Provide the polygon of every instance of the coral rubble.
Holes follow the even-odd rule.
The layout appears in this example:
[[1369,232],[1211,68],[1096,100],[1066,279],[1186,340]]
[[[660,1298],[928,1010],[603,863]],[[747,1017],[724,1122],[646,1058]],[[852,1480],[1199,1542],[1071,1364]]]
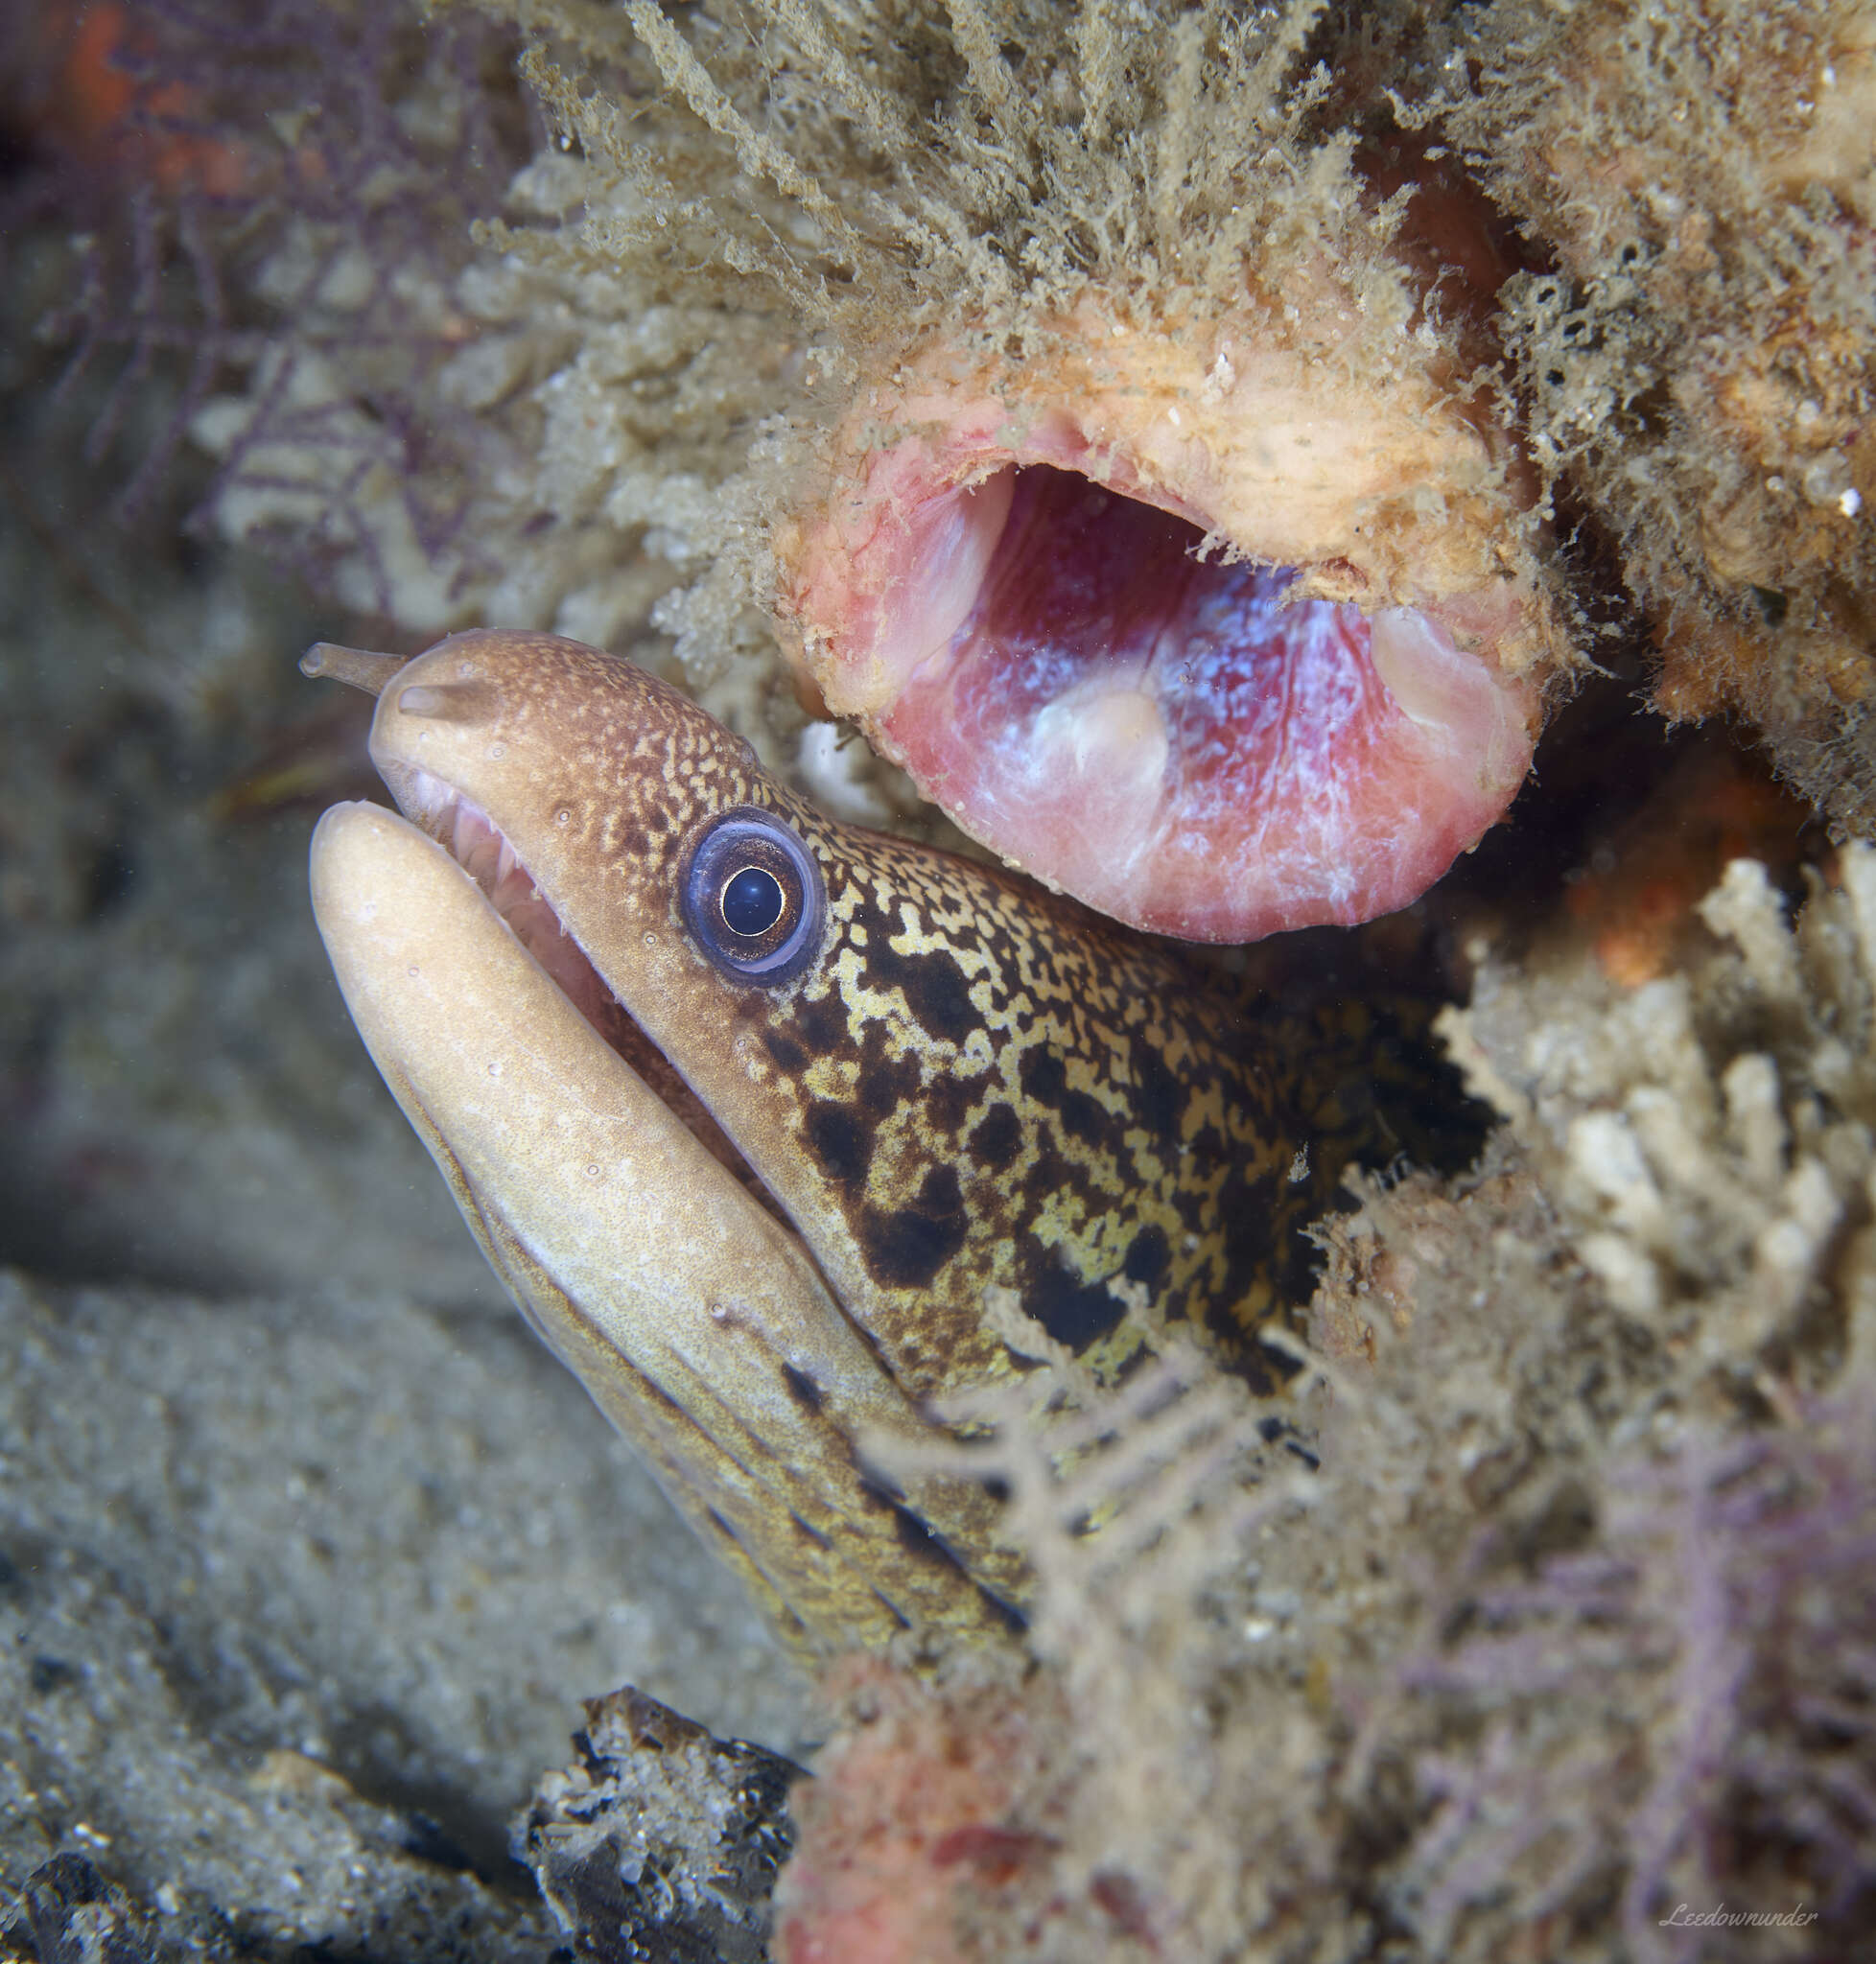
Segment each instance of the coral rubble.
[[759,1745],[715,1740],[708,1731],[632,1688],[586,1703],[586,1724],[575,1738],[577,1762],[545,1777],[513,1833],[514,1854],[532,1869],[576,1956],[605,1964],[653,1956],[678,1964],[762,1964],[766,1954],[774,1877],[794,1840],[787,1797],[802,1768]]

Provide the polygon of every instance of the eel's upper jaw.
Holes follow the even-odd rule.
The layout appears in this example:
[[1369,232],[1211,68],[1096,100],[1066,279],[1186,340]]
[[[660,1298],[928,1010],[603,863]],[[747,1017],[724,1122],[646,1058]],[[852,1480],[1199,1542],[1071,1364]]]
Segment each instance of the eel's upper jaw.
[[981,1631],[1005,1625],[1012,1612],[960,1557],[905,1563],[907,1518],[938,1548],[974,1552],[992,1538],[994,1511],[984,1494],[937,1483],[895,1498],[865,1468],[856,1446],[863,1438],[917,1435],[923,1422],[834,1303],[793,1234],[762,1207],[580,1013],[440,843],[375,806],[332,808],[317,828],[311,859],[314,909],[343,994],[373,1059],[447,1181],[464,1218],[525,1315],[642,1455],[691,1524],[739,1570],[786,1638],[811,1651],[883,1641],[903,1627]]

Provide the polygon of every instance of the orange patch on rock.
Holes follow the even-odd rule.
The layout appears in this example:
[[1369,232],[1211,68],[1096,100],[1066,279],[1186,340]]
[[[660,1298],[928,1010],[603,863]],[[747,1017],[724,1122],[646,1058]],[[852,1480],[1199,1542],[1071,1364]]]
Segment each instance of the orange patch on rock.
[[959,1911],[989,1893],[1018,1888],[1047,1861],[1056,1844],[1044,1828],[1011,1816],[1018,1796],[1032,1786],[1048,1745],[1037,1716],[1014,1690],[993,1685],[942,1693],[879,1658],[866,1656],[837,1665],[832,1687],[850,1720],[792,1799],[799,1839],[777,1888],[776,1964],[964,1964],[973,1953],[959,1928]]

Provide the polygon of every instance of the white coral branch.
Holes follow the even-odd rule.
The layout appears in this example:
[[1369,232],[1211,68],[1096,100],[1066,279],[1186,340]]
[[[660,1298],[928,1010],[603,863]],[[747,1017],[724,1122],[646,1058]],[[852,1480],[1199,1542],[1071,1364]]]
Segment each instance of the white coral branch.
[[1750,1372],[1832,1280],[1844,1231],[1871,1215],[1865,1184],[1876,1152],[1876,849],[1854,843],[1841,855],[1841,887],[1814,895],[1795,925],[1762,865],[1735,860],[1699,912],[1724,947],[1686,971],[1622,994],[1589,968],[1514,978],[1487,965],[1471,1010],[1447,1016],[1442,1033],[1472,1086],[1494,1101],[1558,1196],[1582,1260],[1619,1310],[1685,1345],[1709,1368]]

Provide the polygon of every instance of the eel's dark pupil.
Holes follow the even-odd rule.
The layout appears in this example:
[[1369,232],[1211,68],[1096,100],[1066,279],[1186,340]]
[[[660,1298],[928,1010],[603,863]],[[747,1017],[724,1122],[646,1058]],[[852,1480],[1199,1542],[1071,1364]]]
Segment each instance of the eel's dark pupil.
[[747,866],[736,873],[722,888],[720,906],[723,921],[732,933],[743,937],[756,937],[773,926],[784,911],[785,898],[780,884],[773,875],[761,867]]

